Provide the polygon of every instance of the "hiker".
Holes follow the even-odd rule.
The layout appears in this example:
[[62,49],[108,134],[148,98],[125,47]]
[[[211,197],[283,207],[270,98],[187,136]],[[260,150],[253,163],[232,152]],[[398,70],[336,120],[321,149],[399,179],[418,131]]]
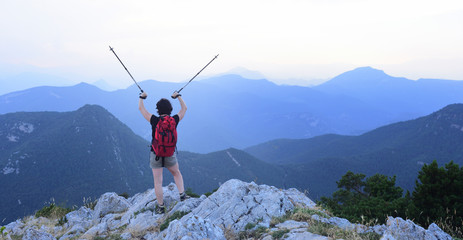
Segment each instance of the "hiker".
[[[145,107],[143,101],[147,96],[146,92],[142,92],[140,95],[139,105],[139,109],[144,118],[151,124],[152,130],[152,145],[150,155],[150,165],[152,169],[154,181],[155,193],[158,205],[156,209],[156,213],[160,214],[165,212],[165,206],[163,200],[163,191],[162,187],[163,175],[163,167],[166,167],[172,174],[180,195],[180,200],[183,201],[189,197],[185,194],[183,178],[179,168],[175,152],[175,145],[173,149],[167,149],[173,152],[171,156],[162,157],[156,156],[156,152],[161,155],[162,150],[166,151],[166,147],[160,151],[156,145],[157,143],[155,136],[157,131],[161,131],[156,129],[160,121],[168,121],[165,119],[174,118],[175,130],[180,120],[182,120],[185,115],[187,108],[180,94],[177,92],[172,93],[172,98],[178,99],[181,106],[180,112],[172,117],[170,115],[173,109],[169,100],[164,98],[160,99],[157,103],[156,106],[159,117],[148,112]],[[174,134],[176,139],[176,129]],[[158,150],[153,149],[155,146]]]

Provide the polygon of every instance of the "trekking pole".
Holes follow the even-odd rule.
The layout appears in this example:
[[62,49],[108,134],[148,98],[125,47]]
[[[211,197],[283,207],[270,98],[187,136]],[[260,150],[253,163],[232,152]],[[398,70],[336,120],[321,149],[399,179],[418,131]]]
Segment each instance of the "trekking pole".
[[111,46],[109,46],[111,52],[112,51],[116,57],[128,73],[139,89],[140,89],[141,93],[143,93],[144,92],[135,80],[131,74],[120,59],[115,52]]
[[189,83],[193,81],[194,78],[195,80],[196,76],[197,76],[211,63],[219,56],[219,54],[217,55],[208,63],[195,75],[179,90],[174,92],[180,93]]

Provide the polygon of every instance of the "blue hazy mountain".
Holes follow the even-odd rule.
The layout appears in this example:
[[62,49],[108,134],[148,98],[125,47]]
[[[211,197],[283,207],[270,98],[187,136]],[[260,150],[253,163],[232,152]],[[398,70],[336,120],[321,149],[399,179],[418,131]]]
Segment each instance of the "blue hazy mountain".
[[148,145],[147,141],[133,133],[129,128],[100,106],[92,105],[87,105],[72,112],[19,112],[0,115],[0,180],[2,188],[0,213],[1,219],[6,218],[11,221],[15,218],[30,214],[52,198],[56,200],[56,204],[78,205],[82,204],[83,197],[96,197],[107,191],[135,193],[143,190],[152,183],[151,178],[151,172],[147,164]]
[[[463,104],[451,104],[440,110],[429,115],[412,120],[400,122],[384,126],[368,132],[359,136],[346,136],[330,134],[307,139],[285,139],[275,140],[248,148],[245,150],[260,159],[271,163],[284,166],[298,181],[289,183],[294,187],[307,187],[312,192],[314,198],[330,195],[336,188],[336,183],[348,170],[369,175],[378,173],[390,176],[397,175],[397,185],[409,190],[413,189],[418,172],[424,164],[429,164],[435,159],[440,167],[453,160],[456,164],[463,165]],[[305,182],[312,183],[306,186]]]
[[[197,152],[208,152],[232,147],[241,148],[277,138],[305,138],[331,132],[346,134],[360,133],[383,124],[387,115],[354,98],[339,96],[332,96],[306,87],[288,86],[280,86],[265,80],[249,80],[236,75],[227,75],[191,83],[182,93],[189,109],[185,118],[179,126],[180,140],[179,149]],[[134,86],[121,90],[107,92],[88,84],[83,83],[70,87],[37,87],[0,96],[0,113],[23,111],[72,111],[85,104],[97,104],[106,108],[135,132],[146,139],[150,139],[150,126],[141,116],[138,110],[138,89]],[[145,104],[150,112],[155,113],[155,102],[162,97],[169,97],[174,90],[179,88],[184,84],[161,82],[150,80],[139,83],[149,96]],[[176,99],[174,105],[174,113],[180,109]]]
[[368,67],[362,67],[344,73],[320,85],[313,87],[313,89],[326,93],[354,97],[371,105],[376,109],[390,113],[398,120],[404,120],[413,118],[428,114],[449,104],[463,102],[463,95],[461,94],[463,89],[463,81],[432,79],[420,79],[415,81],[399,77],[393,77],[388,75],[382,71]]
[[[273,139],[282,138],[306,138],[331,133],[347,135],[357,135],[386,124],[411,119],[428,114],[449,104],[463,101],[463,83],[456,81],[423,79],[417,81],[392,77],[379,70],[367,67],[356,69],[342,74],[321,85],[314,87],[287,86],[277,85],[265,79],[250,80],[236,75],[224,75],[193,82],[181,92],[188,106],[187,115],[179,126],[179,149],[202,153],[229,148],[243,148]],[[72,111],[85,104],[97,104],[106,108],[135,132],[146,139],[150,138],[150,126],[141,116],[138,110],[138,88],[133,85],[126,89],[108,92],[88,84],[82,83],[71,87],[39,87],[11,93],[0,96],[0,113],[23,111]],[[141,87],[149,94],[145,104],[150,112],[155,113],[155,102],[162,97],[169,98],[172,92],[181,88],[185,83],[170,83],[148,80],[140,83]],[[174,100],[174,114],[179,108],[178,102]]]
[[[149,142],[134,133],[124,124],[99,105],[85,105],[77,110],[69,112],[19,112],[0,115],[0,181],[1,185],[0,204],[0,221],[10,222],[19,217],[31,214],[53,198],[57,204],[75,205],[81,206],[84,197],[94,199],[105,192],[112,192],[133,194],[153,187],[153,180],[149,162]],[[209,192],[231,178],[270,184],[284,188],[285,181],[284,170],[280,167],[262,161],[242,151],[235,149],[228,149],[222,151],[205,154],[178,152],[178,157],[186,187],[191,188],[197,193]],[[165,183],[173,182],[172,176],[165,171]]]

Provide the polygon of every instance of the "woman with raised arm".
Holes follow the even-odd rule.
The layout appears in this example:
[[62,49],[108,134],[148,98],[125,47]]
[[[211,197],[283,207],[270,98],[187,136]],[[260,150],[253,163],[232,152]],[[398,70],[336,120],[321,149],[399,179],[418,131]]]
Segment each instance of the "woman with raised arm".
[[[171,117],[170,115],[173,109],[169,100],[164,98],[160,99],[157,103],[156,106],[159,116],[149,113],[146,109],[143,102],[147,96],[147,92],[140,93],[139,105],[139,109],[144,118],[151,124],[152,132],[152,145],[150,155],[150,164],[153,173],[155,193],[158,205],[156,209],[156,214],[161,214],[165,213],[165,206],[163,200],[163,191],[162,187],[163,175],[163,167],[167,168],[173,176],[176,185],[180,194],[179,198],[182,202],[189,197],[185,193],[183,178],[181,174],[175,152],[175,144],[177,139],[176,128],[185,115],[187,108],[181,96],[177,91],[173,93],[172,98],[178,99],[181,107],[180,111],[175,115]],[[173,146],[163,142],[173,142]]]

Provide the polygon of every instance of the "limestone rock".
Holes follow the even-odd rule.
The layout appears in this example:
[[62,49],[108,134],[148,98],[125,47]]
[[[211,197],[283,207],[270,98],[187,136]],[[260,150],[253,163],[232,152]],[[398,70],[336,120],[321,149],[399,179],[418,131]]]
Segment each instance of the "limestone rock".
[[206,219],[210,219],[215,225],[233,229],[236,232],[243,231],[247,223],[255,223],[259,222],[264,225],[268,226],[272,217],[276,217],[284,215],[287,211],[291,211],[296,206],[302,206],[311,205],[311,201],[302,193],[297,194],[291,190],[287,195],[285,190],[280,190],[272,186],[262,185],[258,185],[252,182],[248,183],[233,179],[226,182],[213,194],[202,202],[197,208],[192,211],[193,215]]
[[39,231],[35,229],[31,228],[27,229],[23,237],[23,240],[55,240],[57,239],[50,234],[45,232]]
[[82,238],[92,239],[96,236],[98,236],[103,235],[108,233],[108,227],[106,222],[102,222],[102,223],[96,225],[92,227],[86,232],[82,235]]
[[190,212],[194,210],[195,208],[199,206],[199,204],[207,198],[205,195],[204,195],[199,198],[191,198],[186,200],[182,202],[178,202],[169,212],[169,214],[171,214],[178,211],[186,212]]
[[346,219],[337,217],[332,217],[328,219],[329,223],[332,225],[338,226],[340,228],[346,230],[354,230],[359,231],[357,230],[363,231],[365,228],[366,227],[360,224],[354,224],[350,222]]
[[133,238],[132,234],[130,232],[126,232],[126,233],[121,234],[121,238],[125,240],[128,240]]
[[363,225],[359,224],[354,224],[347,220],[347,219],[336,217],[325,218],[315,214],[311,216],[312,219],[320,222],[336,226],[342,229],[347,230],[354,230],[360,233],[367,231],[367,227]]
[[66,227],[78,225],[82,226],[82,228],[87,229],[92,225],[93,214],[93,210],[90,209],[86,207],[82,207],[78,209],[78,210],[70,212],[71,213],[66,214],[67,223],[65,225]]
[[[114,193],[105,193],[99,199],[94,210],[83,207],[66,215],[67,223],[61,226],[56,226],[57,220],[31,216],[11,223],[5,226],[5,231],[8,232],[7,239],[21,236],[25,239],[41,239],[46,240],[61,236],[60,240],[77,239],[93,239],[98,236],[103,238],[118,235],[123,239],[137,239],[142,238],[147,240],[168,239],[225,239],[225,235],[237,235],[241,231],[245,230],[246,225],[253,224],[256,228],[247,231],[257,230],[259,226],[269,228],[272,217],[280,217],[297,207],[314,208],[315,204],[304,194],[295,189],[282,190],[271,186],[243,182],[239,180],[233,179],[226,182],[214,193],[210,197],[191,198],[181,202],[176,186],[172,183],[163,188],[164,192],[164,202],[167,207],[167,214],[155,214],[156,198],[153,188],[127,199],[121,197]],[[345,219],[336,217],[322,217],[318,215],[311,215],[312,220],[317,221],[341,228],[347,231],[357,231],[357,233],[373,232],[382,235],[382,239],[395,240],[405,239],[444,240],[453,239],[435,224],[431,224],[427,230],[413,223],[412,221],[389,217],[386,225],[380,225],[368,227],[358,224],[354,224]],[[283,238],[294,240],[302,239],[317,240],[324,240],[329,238],[308,232],[309,223],[288,220],[267,231],[261,238],[268,240],[273,239],[272,233],[283,230],[288,231]],[[159,232],[159,225],[170,216],[179,211],[189,213],[179,219],[171,221],[169,226],[163,232]]]
[[283,239],[287,240],[330,240],[331,238],[326,237],[315,234],[305,231],[294,231],[294,230],[286,234],[286,238]]
[[106,193],[104,194],[99,198],[94,210],[93,217],[94,220],[102,217],[110,213],[120,213],[126,211],[129,207],[130,205],[128,201],[124,197],[118,196],[116,193],[112,192],[110,193]]
[[169,226],[165,231],[164,239],[175,240],[211,239],[222,240],[226,239],[222,230],[219,226],[214,225],[211,221],[207,219],[203,219],[202,217],[196,216],[190,213],[182,218],[181,220],[175,220],[171,222]]
[[277,228],[284,229],[293,230],[291,229],[306,228],[309,226],[308,223],[304,222],[299,222],[292,220],[288,220],[284,222],[276,225]]
[[158,226],[158,221],[161,217],[161,215],[154,214],[154,213],[150,211],[146,211],[144,212],[139,214],[133,219],[131,221],[127,227],[133,233],[142,233],[151,228]]
[[17,221],[12,222],[5,226],[5,231],[9,232],[10,236],[11,234],[16,235],[22,235],[24,234],[24,230],[25,224],[23,221],[18,219],[19,220],[15,220]]
[[450,240],[453,238],[444,232],[435,224],[431,224],[427,230],[417,225],[410,220],[404,220],[400,217],[394,218],[389,216],[386,225],[386,229],[382,238],[380,239],[387,240],[415,239],[436,240]]

